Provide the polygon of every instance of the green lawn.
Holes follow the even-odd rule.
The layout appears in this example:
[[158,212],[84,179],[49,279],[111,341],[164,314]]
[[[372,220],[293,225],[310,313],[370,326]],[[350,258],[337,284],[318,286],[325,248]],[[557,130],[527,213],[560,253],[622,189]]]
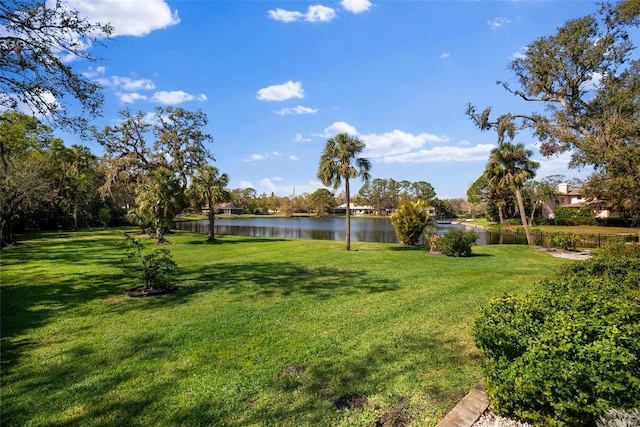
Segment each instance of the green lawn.
[[558,265],[571,261],[554,258],[525,246],[474,246],[474,258],[448,258],[397,245],[353,242],[351,252],[343,251],[343,242],[224,237],[220,244],[203,244],[203,235],[170,234],[170,248],[180,268],[180,287],[173,294],[150,298],[126,298],[122,292],[133,284],[121,269],[125,252],[120,231],[102,231],[42,234],[22,237],[22,245],[1,250],[1,302],[2,316],[0,418],[3,426],[90,425],[366,426],[411,420],[411,426],[435,425],[481,378],[480,358],[471,338],[471,325],[479,306],[505,291],[526,292],[536,280],[550,276]]

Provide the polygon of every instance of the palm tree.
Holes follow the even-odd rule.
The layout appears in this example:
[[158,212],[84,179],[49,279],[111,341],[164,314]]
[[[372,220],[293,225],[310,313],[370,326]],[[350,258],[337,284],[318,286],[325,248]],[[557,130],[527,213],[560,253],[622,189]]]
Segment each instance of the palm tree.
[[367,182],[370,178],[371,163],[367,158],[356,157],[365,149],[365,144],[357,137],[352,137],[345,133],[341,133],[327,140],[325,148],[321,156],[320,163],[317,176],[322,182],[326,186],[332,185],[335,190],[339,188],[344,178],[345,184],[346,206],[346,250],[350,251],[350,179],[360,177]]
[[485,169],[484,175],[489,182],[498,188],[512,188],[516,196],[522,222],[529,246],[534,243],[529,230],[521,189],[526,181],[535,177],[536,170],[539,168],[539,163],[531,160],[532,150],[526,150],[523,144],[519,143],[515,145],[507,142],[503,142],[496,148],[492,149],[489,161]]
[[219,174],[219,169],[211,165],[206,165],[196,170],[197,171],[192,178],[191,194],[204,201],[208,204],[209,208],[208,214],[209,226],[207,242],[215,242],[215,204],[222,202],[231,200],[231,192],[225,188],[229,181],[229,176],[225,173]]
[[170,228],[170,222],[181,209],[183,201],[183,194],[180,181],[172,172],[165,168],[159,168],[148,173],[145,177],[137,192],[135,201],[138,206],[138,216],[144,221],[148,221],[155,232],[158,244],[164,242],[164,233]]

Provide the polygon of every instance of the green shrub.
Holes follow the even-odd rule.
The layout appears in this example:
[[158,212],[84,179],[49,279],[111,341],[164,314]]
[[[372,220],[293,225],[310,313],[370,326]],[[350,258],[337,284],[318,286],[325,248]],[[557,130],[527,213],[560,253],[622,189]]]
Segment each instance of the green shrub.
[[548,235],[544,237],[544,246],[548,248],[561,248],[567,250],[571,249],[575,250],[578,244],[581,240],[581,236],[575,233],[555,232]]
[[125,234],[125,238],[129,246],[129,254],[128,258],[135,260],[134,268],[143,282],[143,289],[155,289],[159,290],[172,288],[175,283],[175,273],[178,266],[173,259],[170,251],[166,248],[157,248],[148,254],[143,254],[144,245],[139,241],[128,234]]
[[402,244],[410,246],[417,245],[426,227],[430,223],[431,219],[427,212],[424,200],[419,200],[415,202],[411,202],[401,205],[396,212],[391,215],[391,221],[397,236]]
[[584,206],[580,208],[559,207],[554,210],[554,222],[558,225],[593,225],[597,224],[597,221],[589,207]]
[[440,252],[448,256],[461,257],[470,257],[472,252],[471,247],[477,240],[477,235],[471,231],[467,232],[457,229],[452,229],[435,240],[435,246]]
[[104,227],[108,227],[111,221],[112,217],[111,213],[111,209],[107,208],[100,208],[98,212],[98,218]]
[[555,279],[542,282],[533,293],[526,296],[503,296],[493,300],[474,324],[474,337],[477,345],[485,355],[485,383],[496,412],[551,426],[569,426],[594,425],[597,419],[611,409],[631,409],[640,407],[640,248],[636,245],[613,245],[592,259],[566,266]]

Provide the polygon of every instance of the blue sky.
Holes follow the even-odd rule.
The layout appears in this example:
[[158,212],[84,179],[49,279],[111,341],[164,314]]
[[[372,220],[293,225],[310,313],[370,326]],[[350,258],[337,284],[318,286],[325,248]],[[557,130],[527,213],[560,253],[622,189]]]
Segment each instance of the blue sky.
[[[364,155],[372,161],[372,178],[431,182],[440,199],[465,197],[467,188],[481,173],[497,136],[479,132],[464,113],[467,102],[482,108],[491,105],[496,113],[541,109],[510,96],[496,81],[513,79],[507,65],[535,39],[553,34],[566,20],[597,11],[596,2],[580,1],[458,1],[346,0],[342,1],[92,0],[66,0],[90,19],[111,22],[116,31],[105,47],[94,46],[92,53],[105,60],[95,64],[75,63],[73,68],[103,83],[105,98],[103,117],[93,123],[99,127],[116,122],[119,109],[149,112],[155,107],[172,105],[206,112],[210,123],[205,129],[215,140],[210,147],[220,171],[229,173],[231,188],[254,187],[258,192],[282,196],[312,192],[323,187],[315,175],[326,139],[342,131],[358,136],[368,145]],[[541,161],[540,177],[556,173],[586,178],[587,173],[567,170],[568,157],[541,159],[533,136],[523,133],[516,139],[534,150],[536,160]],[[73,135],[60,134],[68,144],[81,143],[102,155],[101,147],[90,141],[80,141]]]

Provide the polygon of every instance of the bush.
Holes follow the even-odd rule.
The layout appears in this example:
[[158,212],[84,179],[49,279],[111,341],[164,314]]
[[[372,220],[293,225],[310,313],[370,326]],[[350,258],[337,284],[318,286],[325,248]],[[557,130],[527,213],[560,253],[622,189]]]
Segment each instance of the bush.
[[111,213],[111,209],[107,208],[100,208],[98,212],[98,218],[101,223],[104,227],[108,227],[111,221],[112,217]]
[[129,246],[129,254],[128,258],[136,260],[134,267],[144,284],[142,289],[153,289],[160,290],[169,289],[173,287],[175,283],[175,272],[178,266],[173,259],[170,251],[166,248],[156,248],[151,253],[143,254],[144,245],[140,242],[128,234],[124,234]]
[[547,248],[561,248],[567,250],[575,250],[578,244],[581,240],[581,235],[574,233],[555,232],[545,236],[543,244]]
[[465,232],[459,229],[452,229],[435,240],[435,245],[438,251],[448,256],[461,257],[466,257],[471,256],[472,252],[471,247],[477,240],[477,235],[471,231]]
[[593,225],[598,224],[589,207],[584,206],[580,208],[559,207],[554,210],[554,220],[557,225]]
[[415,202],[411,202],[401,205],[396,212],[391,215],[391,221],[395,229],[395,232],[402,244],[410,246],[417,245],[425,229],[431,220],[430,216],[427,214],[424,201],[420,200]]
[[540,283],[534,292],[526,296],[506,295],[493,300],[474,324],[474,337],[477,345],[485,355],[485,383],[495,411],[500,414],[514,416],[536,423],[553,426],[594,425],[599,418],[614,408],[631,410],[640,406],[640,281],[640,248],[636,245],[613,245],[589,260],[569,265],[562,270],[557,278]]

